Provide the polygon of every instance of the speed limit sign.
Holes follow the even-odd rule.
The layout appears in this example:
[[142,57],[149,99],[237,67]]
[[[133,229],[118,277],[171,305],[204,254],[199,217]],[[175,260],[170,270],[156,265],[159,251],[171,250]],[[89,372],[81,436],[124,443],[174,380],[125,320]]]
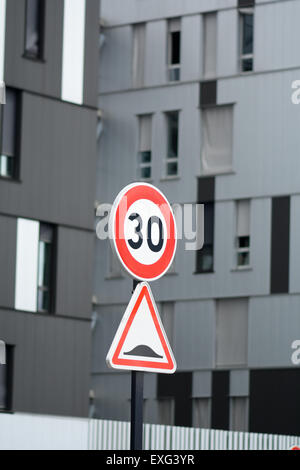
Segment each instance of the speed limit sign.
[[177,235],[175,219],[169,203],[164,195],[155,187],[146,183],[134,183],[125,187],[117,196],[112,208],[109,221],[109,233],[112,246],[122,265],[133,278],[144,281],[152,281],[160,278],[166,273],[172,263],[175,254],[177,242]]

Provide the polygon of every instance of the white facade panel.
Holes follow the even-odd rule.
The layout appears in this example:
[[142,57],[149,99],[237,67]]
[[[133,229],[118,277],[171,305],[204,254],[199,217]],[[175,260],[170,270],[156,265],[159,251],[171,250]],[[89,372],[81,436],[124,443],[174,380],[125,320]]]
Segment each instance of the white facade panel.
[[202,26],[201,15],[200,14],[192,16],[183,17],[181,21],[181,80],[199,80],[202,72],[203,51],[202,42]]
[[84,62],[85,40],[85,24],[86,4],[86,0],[64,0],[63,43],[62,83],[62,99],[74,103],[79,104],[83,104],[84,74]]
[[26,219],[18,219],[17,224],[17,238],[16,261],[16,273],[15,296],[15,308],[18,310],[35,312],[37,309],[37,295],[38,273],[38,255],[39,233],[39,222]]
[[221,77],[223,76],[234,75],[237,73],[238,65],[238,10],[236,9],[225,11],[219,11],[217,17],[217,75]]
[[162,20],[148,23],[146,29],[146,40],[145,61],[146,65],[145,82],[145,86],[149,86],[160,85],[166,83],[167,77],[167,49],[168,27],[166,20]]

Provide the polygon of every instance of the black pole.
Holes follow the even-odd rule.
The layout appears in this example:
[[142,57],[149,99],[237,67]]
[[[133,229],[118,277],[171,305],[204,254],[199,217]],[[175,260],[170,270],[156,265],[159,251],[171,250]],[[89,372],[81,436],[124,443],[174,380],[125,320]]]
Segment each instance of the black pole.
[[[132,450],[143,450],[143,389],[144,373],[140,371],[132,371],[131,374],[131,425],[130,448]],[[133,291],[134,291],[139,282],[135,280],[133,282]]]

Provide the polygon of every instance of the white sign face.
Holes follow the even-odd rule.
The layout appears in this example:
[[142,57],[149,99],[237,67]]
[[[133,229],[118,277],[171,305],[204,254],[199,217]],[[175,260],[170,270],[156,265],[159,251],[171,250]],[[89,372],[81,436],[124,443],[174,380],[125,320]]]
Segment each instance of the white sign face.
[[164,275],[172,263],[176,250],[177,236],[175,219],[171,207],[164,195],[155,187],[146,183],[134,183],[124,188],[117,197],[113,205],[109,222],[109,229],[112,246],[122,265],[132,277],[136,279],[150,281],[157,279]]
[[123,317],[106,359],[109,366],[116,369],[146,371],[171,374],[175,372],[176,368],[176,363],[160,318],[150,287],[147,283],[143,282],[137,286]]

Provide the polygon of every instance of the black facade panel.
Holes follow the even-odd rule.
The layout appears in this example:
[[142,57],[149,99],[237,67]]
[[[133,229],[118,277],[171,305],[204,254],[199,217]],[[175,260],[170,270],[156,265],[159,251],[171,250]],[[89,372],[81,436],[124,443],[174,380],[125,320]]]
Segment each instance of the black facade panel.
[[183,426],[192,427],[192,373],[188,372],[179,372],[173,375],[163,375],[165,374],[158,375],[157,386],[157,398],[175,398],[175,413],[174,422],[175,426]]
[[[14,293],[15,279],[16,253],[16,219],[12,217],[7,217],[0,215],[0,281],[0,308],[14,308],[14,299],[15,291]],[[0,340],[1,338],[1,331],[0,333]]]
[[281,293],[288,293],[289,289],[289,274],[290,230],[290,197],[276,197],[272,199],[272,224],[271,247],[271,283],[270,290],[272,294]]
[[216,106],[217,104],[217,81],[213,80],[214,81],[209,81],[201,82],[200,85],[200,106],[201,108],[211,106]]
[[12,406],[14,411],[86,417],[88,413],[89,400],[90,344],[90,323],[86,321],[71,320],[48,315],[33,314],[4,310],[0,310],[0,324],[1,338],[8,344],[14,347],[13,368],[13,383]]
[[255,370],[250,372],[250,417],[249,428],[250,432],[277,434],[299,435],[300,411],[300,369],[264,370]]
[[229,371],[214,371],[212,378],[212,402],[211,425],[212,429],[228,430],[229,428]]
[[63,26],[63,13],[64,3],[60,0],[45,0],[45,20],[43,56],[43,60],[34,60],[24,57],[25,33],[26,4],[25,0],[9,0],[7,3],[7,12],[5,54],[5,80],[7,85],[59,98],[61,94],[62,56]]
[[215,198],[215,178],[213,177],[205,177],[203,178],[199,178],[198,181],[198,190],[197,201],[199,204],[209,202],[214,202]]
[[96,147],[96,111],[26,93],[23,93],[22,108],[21,143],[20,158],[20,184],[1,179],[0,184],[0,213],[7,213],[43,221],[49,223],[68,225],[93,230],[94,218],[93,210],[95,189]]
[[56,299],[56,313],[73,317],[85,318],[89,319],[91,315],[92,290],[93,282],[93,262],[94,234],[87,231],[81,231],[58,226],[57,249],[57,260]]
[[85,72],[84,81],[84,104],[91,106],[96,108],[98,103],[98,83],[99,61],[99,19],[100,15],[99,8],[99,0],[88,0],[86,3],[86,17],[85,40],[85,61],[84,68]]

